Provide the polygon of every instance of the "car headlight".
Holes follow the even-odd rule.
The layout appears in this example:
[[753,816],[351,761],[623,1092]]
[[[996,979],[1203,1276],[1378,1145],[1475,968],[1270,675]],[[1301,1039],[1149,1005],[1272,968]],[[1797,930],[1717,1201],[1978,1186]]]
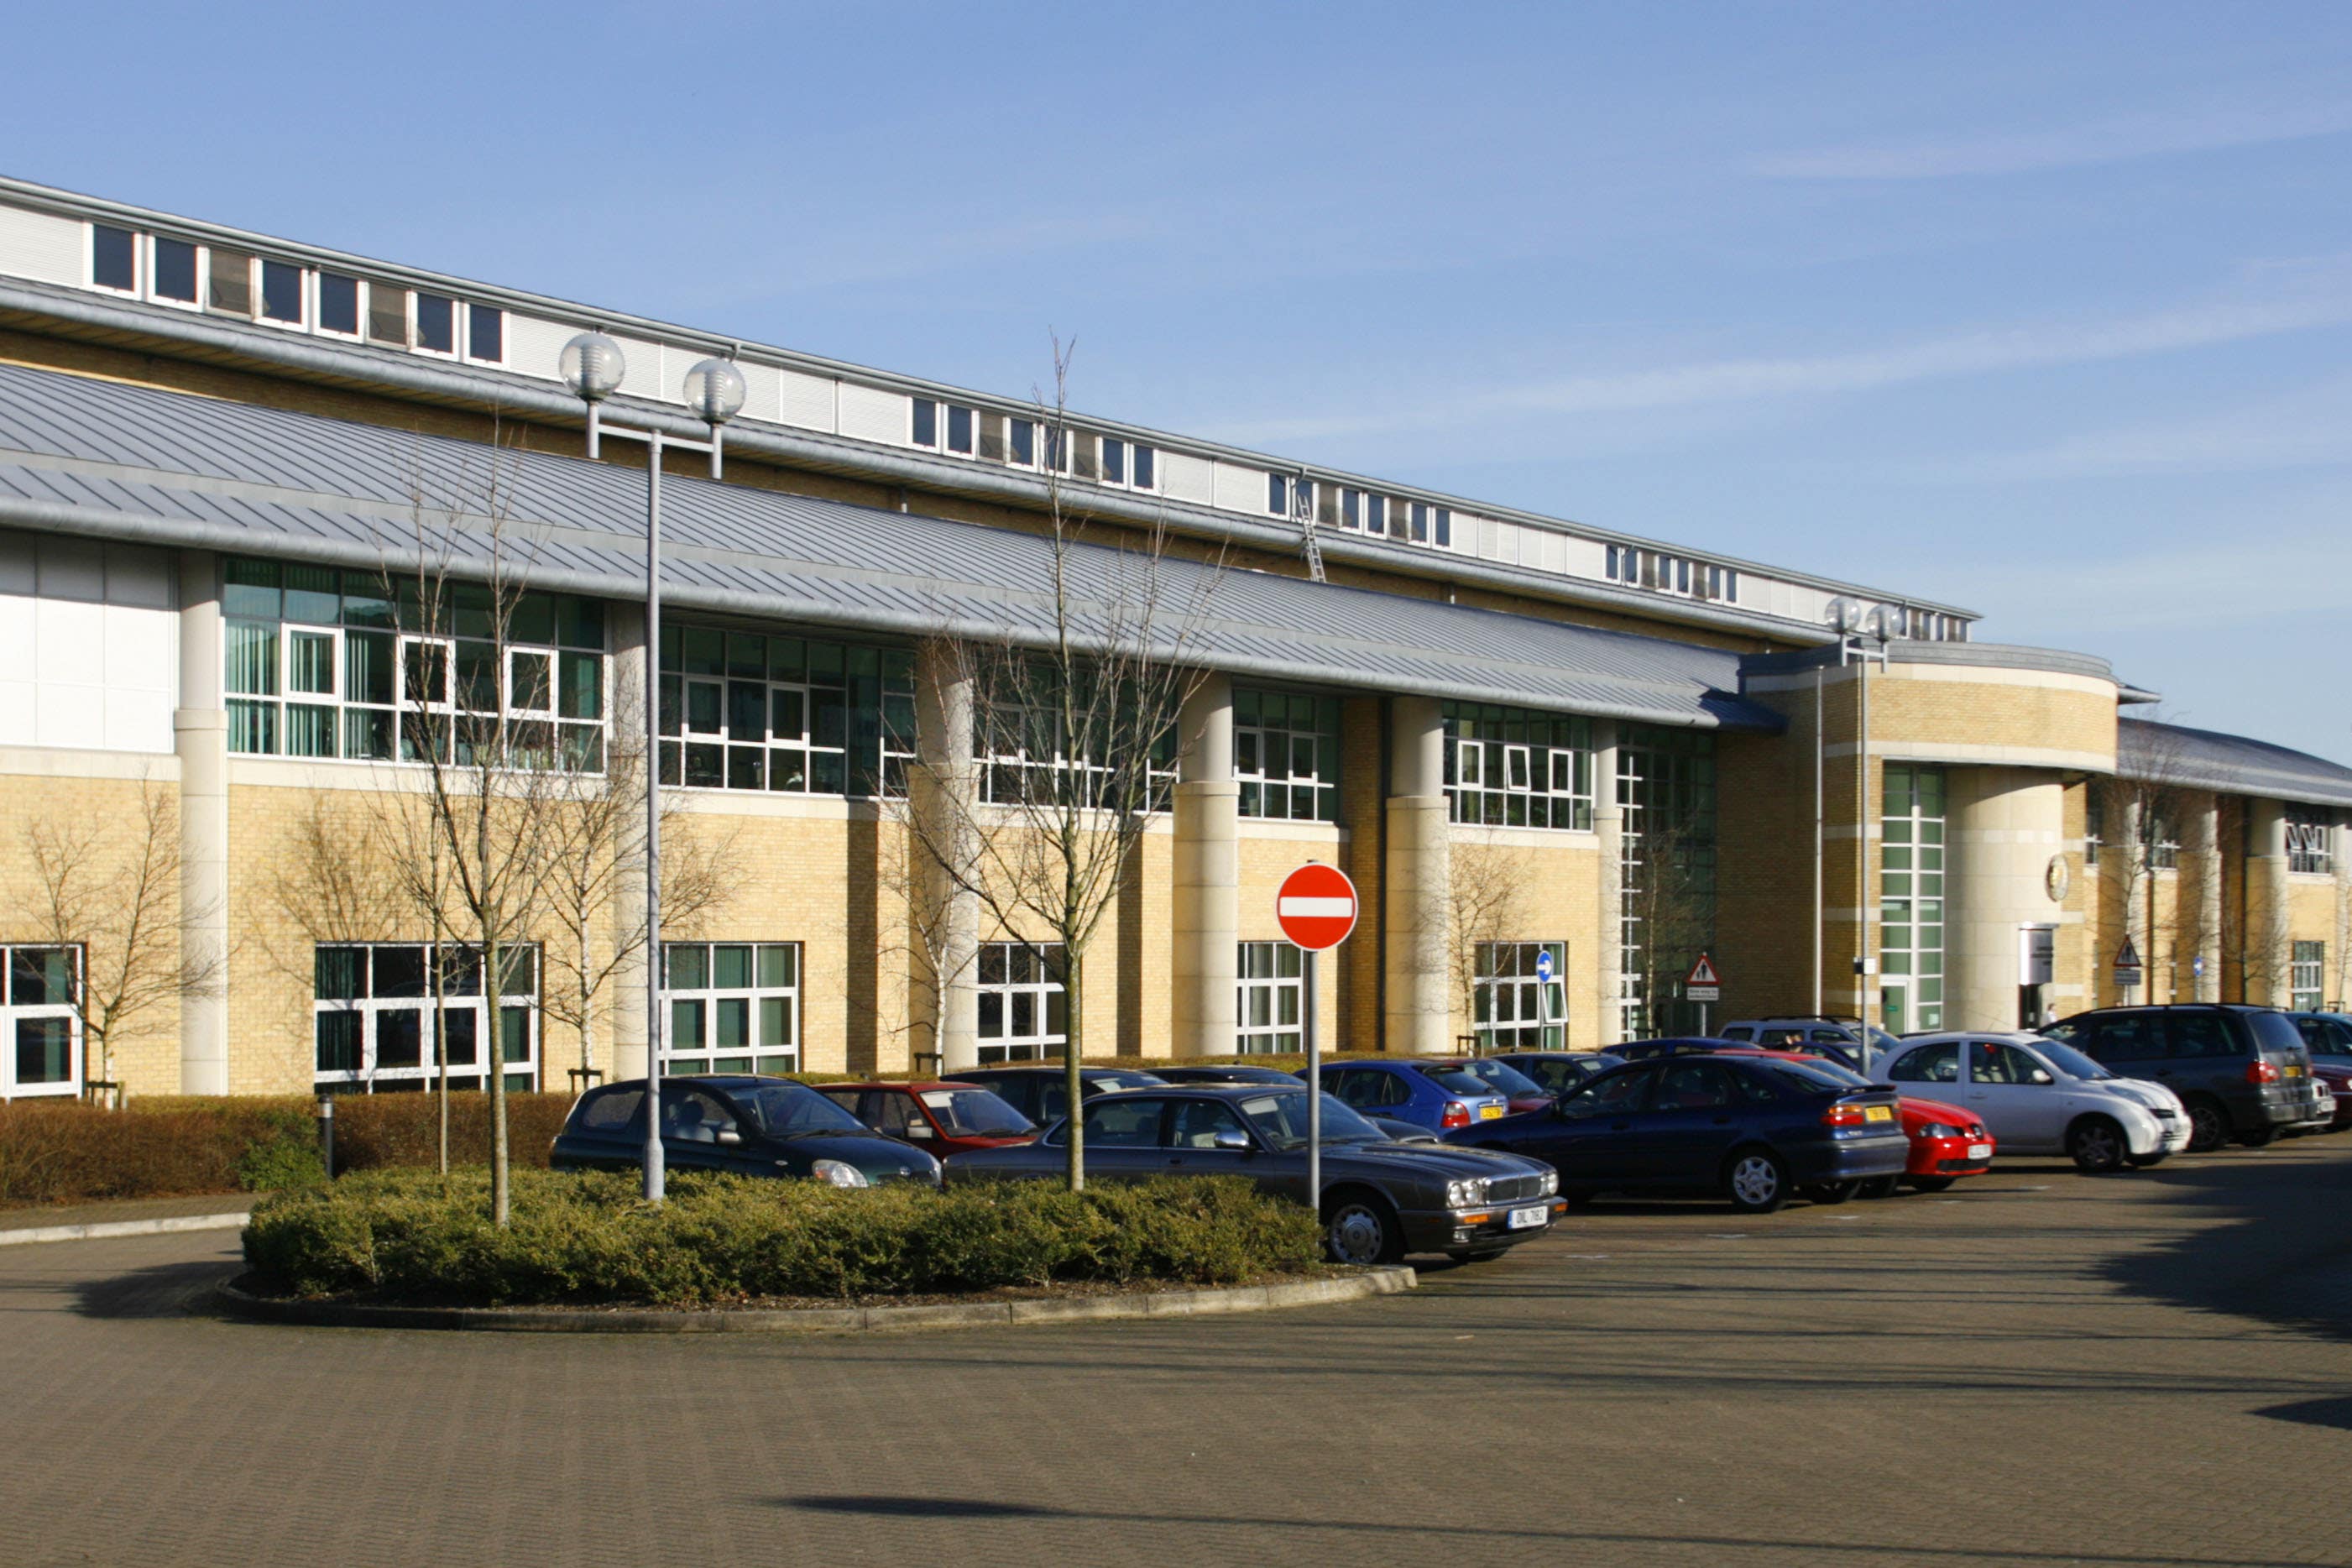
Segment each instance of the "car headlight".
[[1474,1178],[1449,1182],[1446,1189],[1448,1206],[1457,1208],[1475,1206],[1483,1203],[1486,1184],[1484,1179]]
[[839,1187],[851,1188],[864,1188],[871,1184],[867,1175],[856,1167],[838,1160],[820,1159],[814,1163],[811,1173],[814,1177]]
[[1952,1125],[1938,1123],[1930,1123],[1924,1126],[1921,1131],[1921,1136],[1932,1139],[1954,1138],[1961,1136],[1961,1130]]
[[1549,1196],[1557,1194],[1559,1187],[1559,1177],[1556,1170],[1547,1170],[1541,1177],[1539,1191],[1542,1195]]

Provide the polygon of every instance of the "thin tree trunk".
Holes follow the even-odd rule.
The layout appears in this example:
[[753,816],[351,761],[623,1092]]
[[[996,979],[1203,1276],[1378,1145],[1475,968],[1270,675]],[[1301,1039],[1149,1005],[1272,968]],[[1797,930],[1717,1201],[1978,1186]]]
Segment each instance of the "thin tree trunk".
[[593,988],[590,982],[592,934],[589,919],[583,914],[575,922],[578,951],[578,985],[581,1083],[584,1089],[593,1069]]
[[1083,961],[1081,952],[1065,944],[1066,1038],[1066,1088],[1068,1113],[1066,1134],[1069,1191],[1083,1192],[1085,1184],[1083,1133],[1082,1130],[1081,1068],[1083,1044],[1082,1001]]
[[434,1040],[438,1122],[438,1169],[445,1180],[449,1173],[450,1106],[446,1034],[446,953],[438,942],[428,946],[431,965],[434,1009]]

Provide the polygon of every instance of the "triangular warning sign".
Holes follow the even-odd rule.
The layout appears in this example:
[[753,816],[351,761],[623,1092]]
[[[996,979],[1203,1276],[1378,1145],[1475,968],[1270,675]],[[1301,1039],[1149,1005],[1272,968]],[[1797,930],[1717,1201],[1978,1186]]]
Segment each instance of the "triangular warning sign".
[[1685,977],[1685,985],[1717,986],[1721,984],[1720,977],[1711,960],[1711,956],[1702,952]]
[[2117,968],[2142,968],[2141,961],[2131,937],[2126,933],[2115,957],[2114,966]]

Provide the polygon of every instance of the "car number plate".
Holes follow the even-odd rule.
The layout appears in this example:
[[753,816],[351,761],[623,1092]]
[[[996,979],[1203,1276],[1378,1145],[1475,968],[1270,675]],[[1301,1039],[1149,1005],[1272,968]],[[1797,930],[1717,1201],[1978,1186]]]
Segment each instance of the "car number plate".
[[1968,1147],[1967,1157],[1971,1160],[1986,1160],[1990,1158],[1992,1153],[1992,1145],[1987,1144],[1972,1144]]
[[1887,1122],[1893,1121],[1894,1113],[1891,1108],[1881,1106],[1870,1106],[1865,1109],[1865,1121],[1869,1122]]
[[1515,1229],[1529,1228],[1544,1225],[1548,1215],[1547,1206],[1542,1205],[1513,1209],[1507,1213],[1507,1228]]
[[1500,1119],[1504,1113],[1504,1106],[1486,1104],[1480,1107],[1479,1113],[1482,1120]]

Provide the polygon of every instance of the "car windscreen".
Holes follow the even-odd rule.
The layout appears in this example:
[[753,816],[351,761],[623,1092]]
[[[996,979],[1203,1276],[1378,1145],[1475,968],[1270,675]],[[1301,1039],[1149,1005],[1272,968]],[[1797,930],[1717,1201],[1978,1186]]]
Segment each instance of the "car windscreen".
[[1489,1058],[1483,1058],[1465,1063],[1462,1070],[1484,1081],[1491,1090],[1509,1096],[1541,1096],[1549,1092],[1526,1074],[1506,1063]]
[[1488,1097],[1499,1091],[1494,1087],[1461,1068],[1421,1064],[1416,1069],[1450,1093]]
[[2095,1080],[2113,1079],[2118,1076],[2098,1062],[2069,1046],[2044,1039],[2034,1047],[2060,1070],[2074,1078]]
[[763,1134],[772,1137],[792,1137],[822,1132],[856,1132],[868,1131],[857,1118],[824,1096],[803,1085],[773,1082],[748,1089],[730,1089],[729,1096]]
[[[1242,1100],[1238,1108],[1263,1139],[1276,1149],[1302,1148],[1307,1144],[1308,1106],[1305,1092],[1276,1093]],[[1320,1096],[1321,1137],[1323,1142],[1389,1142],[1386,1134],[1334,1096],[1327,1093]]]
[[985,1089],[958,1088],[922,1090],[919,1099],[950,1137],[1024,1136],[1034,1131],[1034,1125],[1003,1100]]
[[1163,1086],[1166,1080],[1148,1072],[1112,1069],[1096,1072],[1089,1075],[1088,1081],[1096,1086],[1108,1086],[1119,1090]]

